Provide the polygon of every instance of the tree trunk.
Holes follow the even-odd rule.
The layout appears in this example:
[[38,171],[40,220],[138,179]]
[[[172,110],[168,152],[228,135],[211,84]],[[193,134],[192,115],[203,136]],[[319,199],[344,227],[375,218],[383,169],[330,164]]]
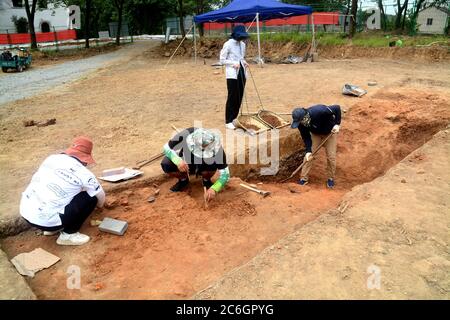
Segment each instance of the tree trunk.
[[31,49],[37,49],[37,43],[34,25],[34,20],[36,8],[37,0],[33,0],[31,8],[30,8],[28,0],[25,0],[25,7],[28,20],[30,37],[31,39]]
[[400,0],[397,0],[397,13],[395,23],[395,29],[398,30],[401,28],[401,25],[403,13],[408,2],[408,0],[405,0],[404,4],[402,6]]
[[91,4],[91,0],[86,0],[85,17],[85,48],[89,48],[89,44],[90,28],[90,22]]
[[402,26],[402,31],[404,31],[405,27],[406,16],[407,14],[408,5],[408,1],[406,1],[406,5],[404,11]]
[[347,0],[347,6],[345,15],[344,20],[344,34],[346,31],[346,27],[349,11],[350,13],[350,6],[351,0]]
[[181,34],[183,38],[187,35],[186,34],[184,26],[184,19],[183,0],[178,0],[178,13],[180,22],[180,26]]
[[124,0],[116,0],[118,5],[118,22],[116,38],[116,45],[120,45],[120,41],[122,22],[122,16],[123,10]]
[[[197,6],[197,10],[196,11],[197,15],[203,14],[205,10],[204,9],[204,0],[197,0],[196,2]],[[202,23],[198,25],[198,28],[200,37],[203,37],[204,35],[204,24]]]
[[352,38],[354,35],[356,31],[356,20],[358,5],[358,1],[356,0],[352,0],[351,14],[350,27],[349,38]]

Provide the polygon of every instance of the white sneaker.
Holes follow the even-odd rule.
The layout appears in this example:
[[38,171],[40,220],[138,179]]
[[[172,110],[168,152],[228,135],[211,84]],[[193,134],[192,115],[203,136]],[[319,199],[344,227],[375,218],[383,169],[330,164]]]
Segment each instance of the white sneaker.
[[51,236],[55,235],[63,230],[64,229],[58,229],[60,230],[52,231],[43,231],[43,235],[46,236]]
[[89,236],[82,234],[78,232],[76,233],[70,234],[63,232],[62,231],[56,242],[59,245],[82,245],[88,242],[89,242],[90,238]]
[[231,123],[228,123],[225,125],[227,129],[235,130],[236,128],[233,123],[229,122]]

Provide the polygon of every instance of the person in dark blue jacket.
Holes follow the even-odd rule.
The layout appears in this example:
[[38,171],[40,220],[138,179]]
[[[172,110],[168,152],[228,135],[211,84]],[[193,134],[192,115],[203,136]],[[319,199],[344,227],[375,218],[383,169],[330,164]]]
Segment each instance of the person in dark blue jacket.
[[327,157],[327,172],[328,176],[327,183],[327,188],[333,188],[335,184],[334,180],[336,169],[336,153],[337,141],[336,134],[339,132],[341,120],[341,110],[339,105],[315,105],[308,108],[295,108],[292,113],[293,120],[291,128],[298,128],[305,145],[306,153],[303,161],[306,162],[302,169],[300,180],[297,182],[301,185],[306,185],[308,182],[308,175],[312,165],[312,155],[324,139],[331,133],[333,133],[324,144]]

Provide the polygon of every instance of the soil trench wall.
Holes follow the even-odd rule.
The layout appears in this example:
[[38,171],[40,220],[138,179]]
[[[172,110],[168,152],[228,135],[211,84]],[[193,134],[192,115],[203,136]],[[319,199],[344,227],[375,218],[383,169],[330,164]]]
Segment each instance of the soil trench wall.
[[[267,142],[263,139],[258,138],[257,148],[253,149],[247,145],[245,149],[235,151],[233,155],[234,161],[245,158],[245,164],[233,163],[229,164],[231,176],[238,177],[244,180],[249,179],[256,179],[261,177],[261,169],[270,167],[277,168],[283,161],[283,159],[288,157],[297,152],[301,151],[304,147],[298,130],[294,130],[289,127],[285,127],[278,130],[277,129],[278,135],[270,134],[267,135]],[[267,155],[271,162],[270,164],[266,164],[263,159],[259,156],[260,152],[265,149],[267,150]],[[249,158],[251,153],[257,152],[258,158],[256,163],[250,163]],[[279,148],[279,156],[275,156],[272,153],[272,147],[276,148],[277,144]],[[227,153],[227,159],[231,159],[231,155]]]

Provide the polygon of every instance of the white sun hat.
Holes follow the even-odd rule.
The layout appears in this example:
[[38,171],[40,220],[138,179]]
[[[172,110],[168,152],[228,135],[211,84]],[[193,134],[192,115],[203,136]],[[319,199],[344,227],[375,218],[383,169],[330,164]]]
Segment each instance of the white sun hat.
[[207,129],[201,128],[197,128],[194,132],[190,134],[186,137],[186,141],[188,148],[192,154],[198,158],[213,158],[219,151],[221,146],[220,139],[219,135]]

